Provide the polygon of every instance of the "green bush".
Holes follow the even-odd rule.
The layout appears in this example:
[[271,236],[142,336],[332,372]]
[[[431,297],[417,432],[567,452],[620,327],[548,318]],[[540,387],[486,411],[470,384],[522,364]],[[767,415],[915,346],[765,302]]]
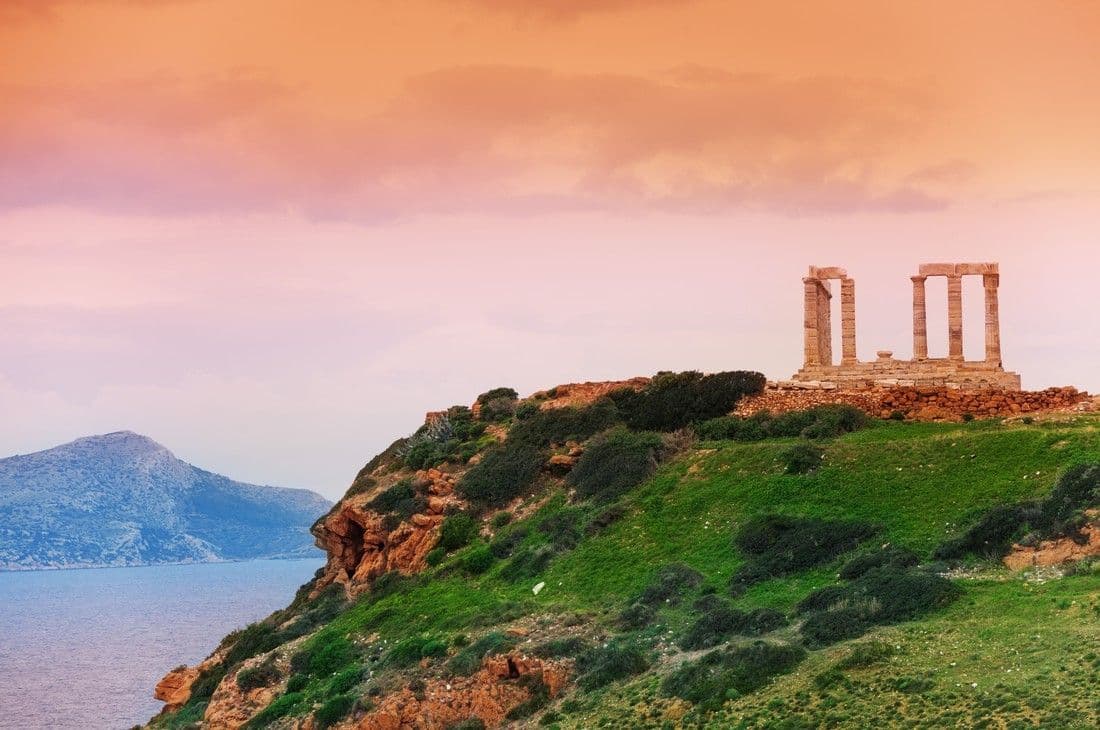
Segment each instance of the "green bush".
[[477,537],[479,529],[479,523],[467,513],[459,512],[445,518],[440,527],[440,536],[437,545],[448,553],[464,547]]
[[627,512],[626,508],[620,504],[612,504],[594,516],[587,526],[585,531],[587,535],[592,536],[600,533],[625,516]]
[[1001,505],[991,508],[971,527],[959,537],[949,540],[936,549],[933,557],[944,560],[958,558],[968,555],[976,555],[987,558],[1000,559],[1009,552],[1012,544],[1021,538],[1029,531],[1031,524],[1039,521],[1041,514],[1041,508],[1033,502],[1009,505]]
[[539,403],[531,400],[527,400],[518,404],[515,410],[515,415],[517,419],[522,420],[529,418],[537,414],[541,409]]
[[507,564],[501,569],[500,576],[505,580],[512,582],[523,579],[535,577],[544,571],[556,553],[552,547],[546,545],[537,547],[525,546],[516,551]]
[[753,519],[741,526],[734,539],[734,545],[746,556],[746,562],[733,577],[731,587],[735,593],[754,583],[774,577],[784,576],[826,563],[851,550],[877,533],[879,528],[865,523],[822,520],[818,518],[803,518],[778,515],[767,515]]
[[537,529],[549,538],[552,545],[558,551],[570,550],[578,544],[581,538],[581,533],[579,524],[584,514],[582,510],[563,508],[548,515],[539,522]]
[[281,675],[270,657],[258,665],[240,670],[236,677],[236,683],[241,690],[247,691],[261,687],[269,686],[281,680]]
[[413,664],[424,658],[445,656],[447,652],[447,643],[436,638],[415,636],[407,638],[396,643],[389,651],[386,656],[387,664],[398,667],[405,667]]
[[627,425],[636,430],[672,431],[696,422],[728,414],[743,396],[761,393],[765,384],[765,377],[759,373],[739,371],[704,375],[698,372],[689,371],[680,373],[658,373],[645,388],[639,391],[624,389],[612,393],[611,397]]
[[445,730],[486,730],[486,725],[480,718],[475,717],[448,725]]
[[840,578],[847,580],[856,579],[870,571],[876,569],[885,568],[893,570],[902,570],[915,566],[919,563],[919,557],[913,552],[904,548],[888,547],[886,548],[856,556],[847,562],[840,570]]
[[225,658],[224,665],[230,669],[245,660],[272,650],[281,644],[282,640],[276,627],[264,622],[256,622],[235,633],[235,640]]
[[328,699],[314,712],[315,727],[322,730],[338,723],[350,713],[355,704],[357,697],[353,694],[341,694]]
[[816,471],[821,465],[824,459],[824,450],[810,443],[798,443],[785,450],[781,456],[785,466],[785,473],[789,475],[804,475]]
[[593,438],[568,476],[566,481],[576,488],[577,496],[582,499],[592,498],[603,501],[611,501],[644,481],[656,470],[662,446],[662,440],[660,434],[645,432],[637,433],[619,428]]
[[446,667],[451,674],[458,676],[469,676],[475,673],[481,666],[484,659],[488,656],[505,652],[515,647],[516,640],[500,632],[492,632],[463,648],[448,660]]
[[747,646],[712,652],[693,662],[686,663],[669,675],[662,684],[662,693],[689,701],[704,711],[716,711],[727,701],[752,692],[768,684],[773,677],[789,673],[804,659],[806,652],[800,647],[759,641]]
[[466,555],[462,558],[462,566],[466,571],[472,575],[479,575],[485,573],[492,565],[495,559],[488,545],[482,544],[474,548]]
[[515,442],[511,439],[487,451],[482,459],[465,474],[458,484],[457,491],[471,502],[487,507],[499,507],[524,494],[537,476],[544,460],[539,448]]
[[682,648],[690,650],[711,648],[724,642],[734,635],[757,636],[768,633],[787,624],[786,619],[780,612],[770,609],[761,608],[746,612],[733,607],[727,602],[713,595],[708,595],[700,598],[692,605],[696,618],[678,643]]
[[661,568],[650,584],[646,586],[637,598],[638,602],[647,605],[654,605],[663,603],[678,604],[683,598],[685,594],[698,588],[703,582],[702,574],[690,567],[679,563],[671,563]]
[[527,446],[540,450],[554,444],[563,444],[570,440],[583,441],[617,423],[620,418],[613,402],[605,398],[583,408],[564,407],[541,410],[536,414],[518,422],[509,431],[507,443]]
[[355,688],[363,680],[363,667],[357,663],[336,673],[328,683],[327,690],[329,695],[343,694],[348,692]]
[[748,417],[723,416],[696,424],[695,431],[700,438],[710,440],[733,440],[750,442],[773,438],[785,438],[802,437],[812,439],[831,438],[862,429],[871,422],[865,412],[852,406],[836,404],[820,406],[804,410],[787,412],[774,416],[765,410]]
[[425,555],[425,561],[428,566],[435,567],[441,564],[446,559],[446,551],[441,547],[435,547]]
[[412,485],[411,479],[402,479],[372,499],[367,505],[369,509],[382,514],[395,514],[403,519],[407,519],[416,513],[421,512],[426,508],[426,500],[422,495],[418,494]]
[[334,636],[329,632],[321,632],[316,638],[291,657],[291,673],[302,674],[314,677],[327,677],[346,667],[358,658],[358,650],[350,641],[341,636]]
[[550,640],[532,648],[531,652],[535,657],[546,658],[575,657],[591,649],[587,642],[577,637],[565,637]]
[[289,677],[286,688],[286,693],[298,692],[302,691],[309,683],[309,676],[302,674],[294,674]]
[[490,551],[494,557],[501,559],[507,558],[511,556],[519,545],[524,541],[529,533],[529,529],[525,526],[520,525],[514,527],[510,530],[498,534],[490,543]]
[[836,667],[841,670],[856,669],[864,668],[881,662],[893,656],[895,652],[894,646],[888,643],[880,641],[868,641],[862,643],[854,644],[851,648],[848,655],[837,663]]
[[244,727],[251,729],[266,728],[278,720],[300,711],[306,707],[307,698],[303,692],[287,692],[276,699],[248,722]]
[[634,602],[626,607],[620,614],[617,622],[620,627],[626,630],[637,630],[648,626],[656,616],[657,610],[652,606],[637,602]]
[[493,528],[500,529],[507,525],[512,521],[513,517],[512,513],[506,511],[502,511],[494,515],[491,520],[490,523]]
[[192,699],[206,698],[211,697],[217,687],[226,675],[227,671],[225,664],[217,664],[209,668],[202,670],[194,683],[193,683],[190,695]]
[[621,640],[613,640],[605,646],[593,648],[577,659],[578,684],[581,688],[590,691],[623,679],[640,674],[649,668],[649,662],[639,647]]
[[823,646],[859,636],[875,625],[887,625],[913,619],[928,612],[948,605],[960,595],[960,589],[949,580],[938,575],[910,568],[901,570],[888,566],[869,570],[845,585],[827,587],[810,593],[798,606],[798,612],[808,615],[801,628],[801,633],[810,645]]

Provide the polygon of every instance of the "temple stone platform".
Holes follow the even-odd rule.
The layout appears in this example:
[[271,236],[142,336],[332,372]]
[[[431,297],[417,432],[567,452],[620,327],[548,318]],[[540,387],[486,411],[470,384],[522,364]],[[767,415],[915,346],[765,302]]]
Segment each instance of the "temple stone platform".
[[[859,361],[856,356],[856,320],[855,283],[842,268],[834,267],[810,267],[808,276],[804,280],[804,365],[790,380],[783,383],[789,387],[856,389],[877,386],[940,387],[966,389],[1021,390],[1021,380],[1019,374],[1004,370],[1001,354],[998,289],[1000,281],[999,265],[994,263],[921,264],[917,276],[911,277],[913,288],[913,359],[897,360],[892,351],[880,350],[875,361]],[[985,359],[967,362],[963,356],[962,276],[982,275],[985,294]],[[948,333],[948,355],[945,359],[928,357],[925,282],[930,275],[947,277]],[[832,348],[831,302],[833,281],[840,281],[842,350],[839,363],[834,364]]]

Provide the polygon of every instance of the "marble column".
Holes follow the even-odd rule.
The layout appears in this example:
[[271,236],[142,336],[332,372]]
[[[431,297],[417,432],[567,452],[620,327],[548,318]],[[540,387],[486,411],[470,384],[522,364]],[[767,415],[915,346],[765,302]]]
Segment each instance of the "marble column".
[[913,357],[917,360],[928,359],[927,324],[926,297],[926,276],[914,276],[910,278],[913,283]]
[[831,302],[832,294],[827,280],[818,280],[818,313],[819,361],[822,366],[832,366],[833,362],[832,353],[832,328],[831,317],[832,311]]
[[999,274],[985,274],[983,278],[985,297],[985,358],[987,363],[1000,367],[1002,363],[1002,359],[1000,339],[999,312],[999,299],[998,295],[999,281]]
[[842,358],[841,363],[846,365],[857,363],[856,342],[856,322],[855,285],[853,279],[846,278],[841,280]]
[[820,361],[818,323],[819,319],[818,310],[818,283],[816,279],[804,278],[804,368],[819,367]]
[[964,360],[963,338],[962,287],[962,275],[955,274],[947,277],[948,309],[948,324],[949,358],[953,360]]

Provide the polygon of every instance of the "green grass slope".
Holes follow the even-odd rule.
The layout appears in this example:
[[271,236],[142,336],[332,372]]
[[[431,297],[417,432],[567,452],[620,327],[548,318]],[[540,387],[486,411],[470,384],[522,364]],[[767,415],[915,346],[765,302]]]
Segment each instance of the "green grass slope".
[[[888,545],[915,552],[930,574],[952,566],[927,567],[937,546],[962,532],[991,507],[1046,496],[1069,465],[1100,461],[1100,417],[1084,415],[1034,423],[989,421],[963,424],[873,423],[864,429],[818,443],[824,461],[810,474],[788,475],[784,455],[798,439],[772,438],[754,442],[696,441],[612,503],[570,500],[567,484],[552,480],[539,495],[539,507],[522,520],[490,528],[473,544],[452,553],[421,576],[391,580],[326,618],[302,646],[319,653],[347,643],[355,658],[335,661],[332,670],[355,666],[358,680],[334,689],[330,673],[302,671],[256,726],[304,715],[335,701],[343,714],[370,710],[372,698],[420,675],[415,661],[426,655],[429,675],[439,676],[467,644],[518,624],[532,629],[532,637],[513,640],[531,652],[548,637],[574,637],[589,648],[572,650],[580,683],[518,723],[560,728],[801,727],[1097,727],[1100,719],[1100,572],[1088,564],[1066,573],[1010,573],[995,562],[972,558],[948,572],[960,595],[949,605],[820,649],[810,645],[794,669],[756,677],[740,668],[715,680],[719,692],[705,703],[688,701],[669,692],[669,675],[708,652],[683,650],[681,638],[716,601],[746,612],[772,608],[788,620],[765,635],[766,645],[801,647],[799,603],[816,590],[833,584],[852,551],[824,563],[754,583],[741,593],[730,591],[731,580],[747,562],[732,540],[746,523],[765,514],[869,524],[879,530],[855,554]],[[662,594],[662,570],[674,563],[700,574]],[[730,651],[753,646],[756,638],[729,634],[719,642]],[[179,715],[159,719],[159,726],[185,726],[172,717],[193,716],[204,700],[196,699]],[[620,654],[636,650],[639,661],[619,677]],[[623,615],[632,604],[643,617],[633,622]],[[399,644],[412,661],[401,661],[394,646]]]

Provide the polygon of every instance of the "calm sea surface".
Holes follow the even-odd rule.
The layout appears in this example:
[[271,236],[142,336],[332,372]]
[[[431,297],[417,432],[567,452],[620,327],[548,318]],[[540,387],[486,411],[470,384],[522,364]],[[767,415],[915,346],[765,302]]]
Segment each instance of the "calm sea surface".
[[155,684],[170,668],[203,660],[224,635],[288,604],[295,592],[323,562],[319,560],[278,560],[220,564],[0,573],[0,728],[27,730],[42,728],[83,728],[111,730],[145,722],[163,706],[151,697]]

